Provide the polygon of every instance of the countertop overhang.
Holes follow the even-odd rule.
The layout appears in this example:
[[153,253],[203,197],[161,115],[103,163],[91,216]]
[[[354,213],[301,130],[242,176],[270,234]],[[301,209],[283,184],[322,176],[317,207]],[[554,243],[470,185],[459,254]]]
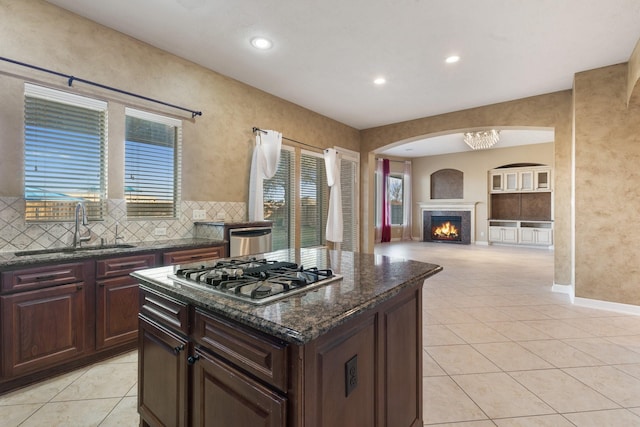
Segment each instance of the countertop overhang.
[[[302,345],[322,335],[359,314],[371,309],[408,288],[421,286],[427,278],[441,271],[443,267],[433,264],[378,255],[329,250],[325,248],[281,250],[252,257],[294,262],[307,267],[330,268],[336,273],[342,275],[342,279],[297,295],[291,296],[266,305],[258,306],[221,296],[193,286],[188,286],[170,279],[168,275],[183,266],[168,266],[136,271],[131,275],[138,279],[142,285],[200,309],[263,332],[287,342]],[[216,261],[208,261],[196,265],[214,265]]]

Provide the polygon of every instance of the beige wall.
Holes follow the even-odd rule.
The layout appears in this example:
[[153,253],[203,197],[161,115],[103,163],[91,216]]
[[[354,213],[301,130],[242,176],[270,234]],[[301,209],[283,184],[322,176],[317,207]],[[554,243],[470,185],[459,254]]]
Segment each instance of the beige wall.
[[[121,110],[124,103],[186,118],[183,125],[183,156],[182,199],[189,200],[246,202],[248,197],[248,183],[250,159],[254,139],[252,126],[279,130],[286,137],[323,148],[337,145],[359,152],[359,131],[291,103],[201,67],[39,0],[0,0],[0,35],[2,56],[65,73],[203,112],[203,116],[191,121],[190,113],[184,113],[77,83],[72,90],[77,93],[96,94],[111,101],[110,110],[109,148],[113,155],[109,159],[109,197],[122,197],[122,114],[110,114]],[[0,61],[0,88],[2,95],[0,106],[0,196],[22,196],[22,179],[23,133],[22,118],[23,76],[66,90],[66,80]]]
[[640,305],[640,245],[637,240],[640,229],[640,192],[638,188],[640,177],[640,103],[636,96],[626,107],[627,65],[622,64],[576,74],[574,81],[575,101],[575,207],[576,211],[575,226],[576,231],[575,276],[577,297]]
[[488,171],[499,166],[516,163],[538,163],[553,166],[554,156],[553,142],[548,143],[462,153],[425,157],[414,159],[412,163],[413,171],[413,190],[412,195],[414,203],[412,236],[422,239],[422,225],[421,210],[417,203],[430,201],[430,175],[438,170],[451,168],[462,171],[464,175],[463,199],[454,201],[477,202],[476,208],[475,237],[476,242],[487,241],[488,197]]
[[[359,131],[261,91],[206,69],[67,12],[41,0],[0,0],[0,38],[3,56],[30,63],[202,111],[204,115],[194,120],[176,111],[77,84],[72,91],[96,95],[111,100],[109,196],[122,197],[122,124],[119,112],[125,104],[185,117],[182,198],[194,200],[246,202],[253,126],[281,131],[285,136],[321,147],[337,145],[361,152],[361,202],[362,250],[371,251],[373,247],[373,213],[372,193],[375,150],[406,139],[483,127],[523,127],[554,128],[554,203],[555,283],[571,284],[575,273],[575,289],[578,296],[640,305],[640,270],[636,265],[640,249],[634,238],[640,204],[637,188],[640,159],[640,141],[636,135],[640,125],[638,89],[640,50],[637,46],[628,63],[576,74],[575,89],[558,92]],[[24,80],[41,81],[52,87],[66,88],[65,80],[0,62],[0,130],[0,196],[18,197],[22,195],[23,139],[22,85]],[[575,272],[572,263],[572,151],[575,118]],[[611,212],[631,226],[630,232],[610,232]],[[413,167],[416,177],[427,175],[432,160],[423,159]],[[448,159],[452,167],[459,159]],[[414,193],[414,202],[421,196]]]
[[[361,131],[362,191],[361,197],[362,215],[362,251],[371,251],[373,247],[373,210],[367,207],[372,206],[373,184],[372,178],[374,169],[371,164],[374,150],[401,141],[423,136],[435,135],[454,132],[472,128],[505,127],[554,128],[555,132],[554,151],[554,206],[555,282],[559,284],[571,284],[571,206],[570,202],[571,190],[571,137],[572,91],[563,91],[554,93],[414,120]],[[486,185],[486,174],[482,179],[480,185]],[[419,201],[420,195],[414,193],[415,201]],[[421,168],[415,166],[414,173]]]

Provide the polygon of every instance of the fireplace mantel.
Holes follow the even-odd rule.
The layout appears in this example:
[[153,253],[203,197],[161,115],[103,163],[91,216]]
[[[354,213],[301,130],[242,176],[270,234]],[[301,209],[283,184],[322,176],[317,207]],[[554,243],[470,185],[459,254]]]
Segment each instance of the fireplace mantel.
[[479,202],[453,202],[438,200],[440,201],[418,202],[421,212],[420,218],[423,223],[423,236],[425,235],[424,224],[424,212],[437,212],[442,211],[446,212],[453,211],[459,211],[470,212],[470,243],[475,243],[475,207]]
[[475,206],[480,202],[456,202],[436,201],[431,202],[418,202],[419,207],[423,210],[440,210],[444,209],[449,210],[466,210],[475,211]]

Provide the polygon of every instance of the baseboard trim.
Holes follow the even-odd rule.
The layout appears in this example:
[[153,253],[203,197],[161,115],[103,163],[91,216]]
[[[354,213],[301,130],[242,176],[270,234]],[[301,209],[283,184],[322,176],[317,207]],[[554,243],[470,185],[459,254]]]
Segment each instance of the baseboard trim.
[[572,305],[575,301],[575,298],[574,289],[573,285],[566,285],[554,283],[552,286],[551,291],[555,293],[559,293],[568,295],[570,298]]
[[640,316],[640,306],[606,301],[589,299],[585,298],[575,297],[574,300],[575,305],[583,307],[599,309],[616,312],[624,314],[635,315]]

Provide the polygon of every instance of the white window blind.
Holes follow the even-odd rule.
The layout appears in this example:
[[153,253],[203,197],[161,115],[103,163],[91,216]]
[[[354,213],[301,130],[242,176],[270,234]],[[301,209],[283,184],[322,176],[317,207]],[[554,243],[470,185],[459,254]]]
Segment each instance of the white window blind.
[[167,117],[128,108],[126,110],[125,163],[125,196],[127,208],[127,217],[132,218],[149,218],[176,217],[179,192],[181,125],[181,121]]
[[343,236],[342,249],[350,251],[358,251],[359,245],[358,223],[359,205],[359,188],[358,184],[359,180],[359,160],[357,159],[342,155],[341,162],[341,180],[342,200],[343,222]]
[[24,188],[26,205],[25,216],[26,221],[74,221],[76,203],[85,203],[89,219],[96,220],[102,219],[105,206],[106,192],[106,153],[107,103],[102,101],[25,83],[25,151]]
[[294,247],[295,213],[295,183],[295,171],[294,150],[284,147],[282,147],[280,159],[276,173],[272,178],[263,180],[264,219],[273,221],[272,235],[273,250],[277,250]]
[[328,200],[329,188],[326,179],[326,175],[324,159],[321,155],[304,151],[301,155],[300,186],[301,211],[300,214],[300,247],[308,247],[319,246],[325,244],[325,231],[328,208]]

